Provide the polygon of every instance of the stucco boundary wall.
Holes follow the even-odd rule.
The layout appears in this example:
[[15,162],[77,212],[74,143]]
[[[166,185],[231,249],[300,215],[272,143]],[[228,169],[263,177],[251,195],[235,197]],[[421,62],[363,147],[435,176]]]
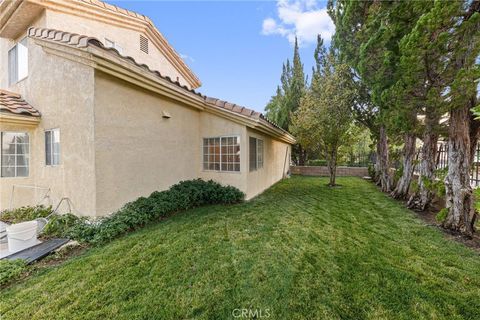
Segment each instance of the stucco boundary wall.
[[[290,168],[291,174],[297,175],[312,176],[329,176],[329,172],[328,167],[324,166],[291,166]],[[339,166],[336,171],[336,175],[341,177],[342,176],[350,176],[361,177],[368,176],[368,167],[353,167]]]

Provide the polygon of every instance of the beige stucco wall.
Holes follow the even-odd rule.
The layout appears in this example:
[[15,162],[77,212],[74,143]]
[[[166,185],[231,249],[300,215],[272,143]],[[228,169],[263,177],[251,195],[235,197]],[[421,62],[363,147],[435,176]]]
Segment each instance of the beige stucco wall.
[[[210,113],[193,109],[177,101],[173,101],[134,86],[98,71],[95,77],[95,125],[97,216],[112,213],[128,202],[142,196],[147,196],[154,191],[168,189],[171,185],[183,180],[198,178],[214,180],[224,185],[233,185],[251,196],[255,190],[247,193],[248,150],[247,127]],[[241,144],[241,172],[223,172],[203,170],[202,149],[203,138],[210,137],[239,135]],[[278,174],[273,178],[257,177],[262,190],[269,186],[270,181],[277,181]],[[166,119],[162,118],[163,111],[169,113],[172,118]]]
[[203,167],[203,150],[197,161],[197,166],[200,178],[207,180],[214,180],[224,185],[229,185],[234,186],[245,192],[247,187],[246,182],[246,177],[247,169],[246,165],[247,157],[246,151],[247,147],[246,140],[246,128],[244,125],[238,124],[226,119],[207,112],[202,112],[200,119],[200,135],[197,140],[198,147],[203,147],[203,138],[217,137],[222,136],[240,136],[240,172],[223,172],[204,170]]
[[[285,163],[285,152],[290,153],[289,145],[269,137],[236,122],[206,111],[200,111],[186,106],[180,101],[173,101],[100,72],[95,72],[92,67],[46,52],[32,39],[28,39],[29,53],[29,76],[14,86],[8,87],[7,58],[8,49],[16,42],[0,38],[0,87],[22,94],[23,98],[42,113],[41,123],[34,127],[0,124],[0,131],[13,131],[28,132],[30,137],[30,175],[24,178],[0,178],[0,210],[10,207],[11,191],[14,186],[38,187],[38,189],[16,187],[14,207],[37,204],[48,193],[49,197],[42,203],[55,205],[64,197],[68,197],[73,205],[72,212],[81,215],[103,215],[111,213],[126,203],[140,196],[148,196],[152,191],[165,189],[181,180],[197,178],[212,179],[226,185],[235,186],[247,194],[248,200],[282,178],[288,167]],[[219,172],[202,170],[202,141],[204,137],[214,137],[239,135],[241,143],[241,172]],[[61,138],[61,165],[53,167],[45,166],[45,151],[44,130],[59,127]],[[256,136],[264,139],[264,168],[254,172],[248,172],[248,136]],[[43,15],[34,24],[39,27],[62,28],[61,16],[53,14]],[[171,115],[170,119],[161,118],[164,111]],[[78,29],[69,32],[88,33]]]
[[[140,196],[147,196],[153,191],[166,189],[177,182],[197,177],[199,153],[199,111],[185,106],[134,86],[98,71],[95,77],[95,140],[96,158],[97,214],[102,215],[110,213],[119,208],[129,201],[134,200]],[[164,111],[171,115],[170,119],[161,118]]]
[[291,146],[288,144],[272,138],[255,130],[249,128],[246,135],[264,140],[264,163],[263,168],[253,171],[248,171],[247,176],[247,190],[246,188],[247,200],[259,194],[269,187],[283,178],[289,170],[289,163],[291,151]]
[[[12,39],[0,38],[0,88],[14,90],[15,86],[9,89],[8,76],[8,52],[16,43],[24,38],[27,34],[26,28],[16,39]],[[32,24],[32,26],[40,27],[44,28],[46,25],[46,16],[45,11],[41,11],[43,12],[36,18]]]
[[[30,172],[28,177],[0,178],[0,209],[9,208],[12,190],[15,185],[15,206],[36,204],[45,194],[49,188],[49,198],[43,203],[55,205],[64,197],[68,197],[73,204],[72,211],[78,214],[91,215],[95,210],[95,169],[93,141],[94,136],[93,115],[93,91],[94,75],[93,68],[47,53],[30,38],[28,42],[29,54],[29,74],[27,78],[7,89],[21,94],[24,99],[42,113],[41,122],[35,127],[29,129],[21,125],[10,125],[0,124],[0,131],[11,131],[28,132],[30,136]],[[44,130],[53,128],[60,128],[61,152],[61,165],[53,166],[45,166],[45,151]],[[19,185],[31,187],[40,187],[46,189],[38,189],[37,194],[32,195],[31,188],[18,187]]]
[[47,9],[46,12],[46,19],[45,23],[47,28],[55,29],[94,37],[101,41],[105,44],[105,38],[118,43],[123,49],[122,55],[133,57],[138,63],[142,63],[148,65],[151,69],[160,71],[163,76],[168,76],[173,80],[179,79],[180,84],[190,87],[182,75],[176,69],[155,46],[150,38],[149,41],[149,53],[147,54],[140,50],[139,41],[140,32],[125,28],[122,28],[98,21],[84,18],[73,15],[69,15]]

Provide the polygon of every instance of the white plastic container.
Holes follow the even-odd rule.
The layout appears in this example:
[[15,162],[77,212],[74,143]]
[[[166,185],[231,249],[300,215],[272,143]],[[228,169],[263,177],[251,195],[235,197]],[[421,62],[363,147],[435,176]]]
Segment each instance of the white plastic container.
[[14,253],[25,249],[35,245],[38,243],[37,238],[37,221],[28,221],[20,223],[11,225],[6,227],[7,236],[8,240],[8,248],[10,253]]
[[6,243],[7,241],[6,227],[9,225],[1,221],[0,222],[0,244],[2,243]]

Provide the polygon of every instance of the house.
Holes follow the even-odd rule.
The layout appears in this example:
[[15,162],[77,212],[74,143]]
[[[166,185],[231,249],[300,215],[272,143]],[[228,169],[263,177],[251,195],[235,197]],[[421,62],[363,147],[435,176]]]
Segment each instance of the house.
[[157,190],[163,190],[182,180],[198,178],[215,180],[225,185],[232,185],[246,193],[248,200],[287,175],[293,137],[257,112],[219,99],[204,96],[195,90],[202,84],[147,17],[106,3],[94,0],[23,0],[4,0],[0,5],[0,114],[1,148],[0,209],[42,203],[60,207],[79,215],[102,216],[113,212],[127,202]]

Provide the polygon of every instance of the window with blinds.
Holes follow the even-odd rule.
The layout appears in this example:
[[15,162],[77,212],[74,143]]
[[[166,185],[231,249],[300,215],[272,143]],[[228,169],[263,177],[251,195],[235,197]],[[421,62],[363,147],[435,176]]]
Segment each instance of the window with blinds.
[[249,171],[255,171],[259,169],[263,168],[264,156],[264,143],[262,139],[255,138],[253,137],[249,137]]

